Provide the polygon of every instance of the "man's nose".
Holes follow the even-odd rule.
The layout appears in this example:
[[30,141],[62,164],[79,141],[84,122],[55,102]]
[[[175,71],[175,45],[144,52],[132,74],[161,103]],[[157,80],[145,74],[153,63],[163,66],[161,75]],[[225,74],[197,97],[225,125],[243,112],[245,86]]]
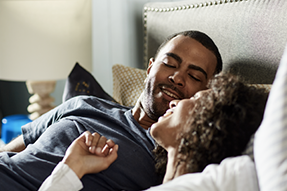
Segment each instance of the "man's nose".
[[169,76],[169,80],[173,83],[179,86],[183,87],[185,84],[185,82],[183,74],[180,72],[178,71],[173,74],[174,75]]
[[170,109],[171,108],[176,107],[178,103],[180,100],[172,100],[169,104]]

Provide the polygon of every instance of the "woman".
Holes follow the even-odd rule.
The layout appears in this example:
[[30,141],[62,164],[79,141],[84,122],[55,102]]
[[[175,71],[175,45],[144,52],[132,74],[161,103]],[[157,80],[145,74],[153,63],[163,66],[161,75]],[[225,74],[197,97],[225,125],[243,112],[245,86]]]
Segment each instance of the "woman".
[[[170,103],[170,109],[151,127],[150,132],[158,145],[155,151],[157,171],[164,176],[163,183],[187,173],[200,172],[209,164],[214,163],[220,163],[224,158],[228,157],[241,155],[248,142],[261,123],[268,94],[265,90],[246,85],[238,80],[238,78],[229,74],[220,74],[210,82],[208,90],[199,92],[193,97],[189,99],[180,100],[175,100]],[[68,186],[79,181],[84,174],[93,173],[97,173],[109,167],[117,157],[117,152],[118,146],[112,140],[108,140],[104,137],[96,133],[85,132],[77,139],[69,147],[61,164],[54,170],[54,174],[45,181],[40,190],[71,189]],[[68,172],[74,174],[79,178],[73,179],[63,177]],[[76,190],[81,188],[81,183],[79,187],[72,189]],[[69,180],[71,184],[66,184]],[[59,186],[62,183],[64,187]]]
[[[246,85],[238,80],[238,78],[229,74],[215,76],[209,85],[209,90],[199,92],[193,97],[188,100],[172,101],[170,104],[171,109],[155,124],[151,127],[151,134],[159,145],[155,150],[157,158],[157,167],[158,171],[165,175],[163,183],[183,174],[197,172],[201,172],[208,164],[215,163],[220,163],[224,158],[228,157],[241,155],[252,135],[258,128],[262,120],[264,110],[268,95],[265,89],[257,89],[254,87]],[[171,144],[167,146],[168,140],[176,140]],[[172,124],[173,130],[169,129]],[[163,137],[166,139],[159,139]],[[173,136],[174,138],[167,136]]]

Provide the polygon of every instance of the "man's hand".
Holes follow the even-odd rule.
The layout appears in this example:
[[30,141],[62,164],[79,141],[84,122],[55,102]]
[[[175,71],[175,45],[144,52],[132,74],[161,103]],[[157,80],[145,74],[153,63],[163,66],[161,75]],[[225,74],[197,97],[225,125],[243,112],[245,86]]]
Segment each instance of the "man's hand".
[[69,166],[77,175],[81,179],[83,175],[90,173],[97,173],[108,168],[116,159],[117,157],[118,144],[117,146],[112,140],[107,140],[104,136],[100,136],[97,132],[92,134],[87,131],[82,134],[75,140],[72,143],[67,150],[64,157],[63,162]]
[[0,152],[20,152],[24,150],[26,148],[24,143],[23,136],[24,135],[21,135],[19,136],[4,146],[0,148]]

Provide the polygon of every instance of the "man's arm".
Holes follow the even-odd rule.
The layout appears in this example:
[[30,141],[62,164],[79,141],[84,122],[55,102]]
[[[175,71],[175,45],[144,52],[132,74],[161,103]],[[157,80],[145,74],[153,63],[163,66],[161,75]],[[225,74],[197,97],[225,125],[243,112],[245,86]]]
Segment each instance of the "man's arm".
[[0,148],[0,152],[6,152],[4,151],[11,152],[19,152],[23,151],[26,147],[24,143],[23,136],[24,135],[22,135],[18,136],[18,137],[14,139],[6,145],[4,147]]

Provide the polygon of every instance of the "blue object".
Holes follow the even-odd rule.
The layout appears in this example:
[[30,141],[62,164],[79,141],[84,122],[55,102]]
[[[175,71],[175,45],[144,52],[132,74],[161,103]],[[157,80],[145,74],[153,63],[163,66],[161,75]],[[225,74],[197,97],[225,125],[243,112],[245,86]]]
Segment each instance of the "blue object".
[[1,138],[5,144],[9,143],[12,139],[22,134],[21,127],[26,124],[32,121],[29,117],[28,115],[17,114],[15,115],[6,116],[6,117],[2,119],[2,123]]

